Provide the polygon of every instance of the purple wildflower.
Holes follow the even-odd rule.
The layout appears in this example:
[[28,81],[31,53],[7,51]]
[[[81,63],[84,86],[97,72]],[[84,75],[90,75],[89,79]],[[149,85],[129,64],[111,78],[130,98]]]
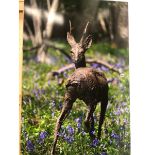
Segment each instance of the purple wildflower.
[[37,89],[33,89],[34,96],[35,95],[38,99],[39,95],[38,90]]
[[38,95],[41,95],[45,93],[45,90],[43,89],[38,89],[37,92]]
[[47,134],[46,130],[45,132],[44,130],[42,133],[41,131],[39,138],[43,140],[44,139],[46,138]]
[[103,66],[102,66],[99,68],[103,71],[109,71],[109,69],[107,67]]
[[64,139],[69,143],[72,143],[74,140],[74,138],[75,137],[71,136],[64,135]]
[[96,147],[98,145],[99,141],[97,138],[95,138],[92,143],[91,145],[92,147]]
[[118,69],[122,67],[122,64],[120,62],[116,64],[115,67]]
[[99,67],[99,65],[95,63],[94,64],[93,62],[92,67],[95,68]]
[[74,138],[73,137],[69,137],[67,140],[68,143],[72,143],[74,140]]
[[81,123],[82,122],[82,118],[80,117],[74,120],[78,123]]
[[42,90],[40,89],[38,89],[38,92],[40,96],[42,94]]
[[72,135],[74,134],[74,128],[72,128],[69,124],[66,128],[69,134]]
[[32,142],[30,141],[32,140],[28,140],[26,144],[27,146],[27,150],[31,152],[32,151],[34,150],[34,146]]
[[66,135],[65,130],[63,128],[62,131],[57,134],[61,137],[64,137],[65,139]]
[[124,60],[122,59],[114,66],[119,69],[120,68],[122,68],[125,64]]
[[47,132],[46,131],[42,131],[39,136],[38,143],[40,144],[44,142],[44,140],[47,136]]
[[128,104],[125,102],[120,103],[123,105],[121,106],[126,106]]
[[81,128],[82,118],[83,117],[78,117],[80,118],[75,119],[75,121],[77,124],[77,128],[80,129]]
[[41,94],[45,94],[45,89],[41,89]]
[[114,112],[115,115],[120,115],[121,113],[121,109],[119,108],[118,107],[117,111]]
[[103,152],[99,155],[107,155],[107,153],[105,152]]
[[80,129],[81,127],[81,123],[77,123],[77,128]]
[[111,137],[115,139],[119,139],[120,137],[120,136],[113,132],[111,135]]
[[92,130],[89,132],[93,135],[95,135],[95,132],[96,131]]

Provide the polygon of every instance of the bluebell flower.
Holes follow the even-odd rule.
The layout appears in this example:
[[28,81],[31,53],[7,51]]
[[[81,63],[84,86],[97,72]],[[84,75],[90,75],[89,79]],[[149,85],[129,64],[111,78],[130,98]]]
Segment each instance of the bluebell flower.
[[92,130],[89,132],[93,135],[95,135],[95,132],[96,131]]
[[32,152],[34,150],[34,146],[32,142],[30,141],[32,140],[28,140],[26,144],[28,146],[26,146],[28,151]]
[[107,153],[105,152],[103,152],[99,155],[107,155]]
[[44,139],[47,137],[47,132],[46,131],[42,131],[39,136],[39,138],[43,140]]
[[121,109],[119,108],[118,107],[117,111],[114,112],[115,115],[120,115],[121,113]]
[[65,137],[65,136],[64,132],[58,132],[58,136],[61,137]]
[[92,63],[92,67],[95,68],[99,67],[99,65],[95,63]]
[[40,96],[42,94],[42,90],[40,89],[38,89],[38,92]]
[[78,123],[81,123],[82,122],[82,118],[80,117],[74,120]]
[[81,123],[77,123],[77,128],[80,129],[81,127]]
[[128,104],[125,102],[120,103],[123,105],[121,106],[126,106]]
[[33,91],[32,91],[35,96],[38,97],[39,97],[39,94],[37,89],[33,89]]
[[92,147],[96,147],[98,145],[99,141],[97,138],[95,138],[92,143],[91,145]]
[[41,89],[41,94],[45,94],[45,89]]
[[103,66],[102,66],[99,68],[103,71],[109,71],[109,69],[107,67]]
[[67,141],[68,143],[72,143],[74,140],[74,138],[73,137],[69,137]]
[[72,143],[74,141],[74,137],[72,136],[68,136],[64,135],[64,139],[69,143]]
[[77,124],[77,128],[80,129],[82,124],[82,117],[78,117],[80,118],[75,119],[75,121]]
[[47,132],[46,131],[42,131],[39,136],[38,143],[40,144],[44,142],[44,140],[47,136]]
[[72,135],[74,134],[74,128],[72,128],[69,124],[66,128],[69,134]]
[[118,69],[122,67],[122,64],[120,62],[116,64],[115,67]]
[[111,137],[115,139],[119,139],[120,137],[120,136],[113,132],[111,135]]

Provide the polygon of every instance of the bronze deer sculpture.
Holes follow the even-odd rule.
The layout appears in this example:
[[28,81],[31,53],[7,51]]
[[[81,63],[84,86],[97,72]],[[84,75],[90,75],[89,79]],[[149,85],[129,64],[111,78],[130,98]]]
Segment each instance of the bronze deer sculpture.
[[67,40],[68,42],[71,47],[71,56],[76,68],[73,74],[67,79],[66,86],[66,91],[65,95],[63,108],[61,113],[57,121],[55,129],[54,138],[54,142],[51,154],[55,154],[56,145],[58,137],[58,133],[60,130],[62,124],[65,119],[68,115],[71,109],[73,104],[76,100],[78,98],[86,103],[88,109],[84,123],[86,128],[89,132],[91,139],[95,138],[94,134],[90,131],[94,131],[94,121],[93,114],[95,110],[96,106],[98,102],[101,102],[101,109],[99,122],[98,131],[98,136],[97,134],[98,139],[100,139],[101,133],[101,127],[103,123],[107,106],[108,102],[108,83],[106,78],[104,74],[95,69],[88,67],[86,67],[85,54],[86,50],[91,46],[92,40],[92,36],[90,35],[85,38],[87,27],[89,23],[87,23],[79,43],[76,42],[72,34],[71,33],[71,22],[70,24],[70,32],[67,33]]

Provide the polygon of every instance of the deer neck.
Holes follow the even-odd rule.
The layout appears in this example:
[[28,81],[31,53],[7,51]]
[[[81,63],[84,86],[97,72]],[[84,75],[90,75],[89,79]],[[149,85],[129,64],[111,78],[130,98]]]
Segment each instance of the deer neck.
[[80,61],[75,62],[75,64],[76,70],[77,68],[86,67],[86,61],[84,56]]

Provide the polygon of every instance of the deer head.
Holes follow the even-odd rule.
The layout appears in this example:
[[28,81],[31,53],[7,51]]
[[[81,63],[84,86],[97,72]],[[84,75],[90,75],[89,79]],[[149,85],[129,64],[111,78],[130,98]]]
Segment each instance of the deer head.
[[92,41],[92,37],[93,36],[89,35],[86,37],[85,37],[87,29],[89,22],[87,23],[82,35],[82,36],[79,43],[76,42],[74,37],[71,33],[71,22],[69,22],[70,24],[70,32],[67,32],[67,40],[69,44],[71,47],[71,55],[72,59],[75,64],[76,68],[80,67],[84,67],[86,66],[85,61],[85,55],[84,55],[87,49],[91,46]]

